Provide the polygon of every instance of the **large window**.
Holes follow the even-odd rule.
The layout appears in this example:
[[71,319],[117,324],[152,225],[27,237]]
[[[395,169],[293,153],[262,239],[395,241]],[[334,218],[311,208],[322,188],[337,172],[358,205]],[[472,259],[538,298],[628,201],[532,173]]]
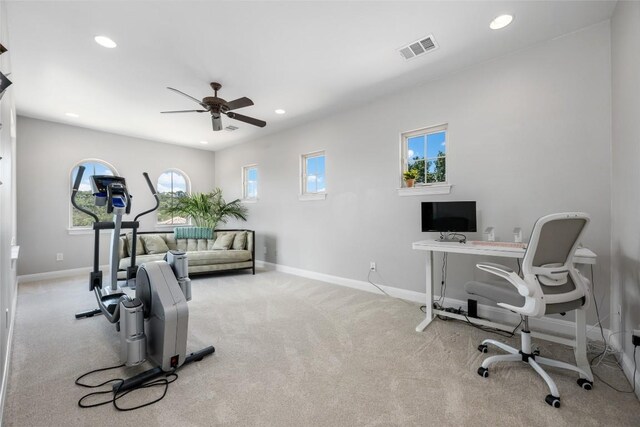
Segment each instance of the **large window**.
[[325,153],[322,151],[301,155],[301,199],[311,199],[324,198],[326,194],[325,158]]
[[447,182],[446,173],[446,155],[447,125],[440,125],[402,134],[402,148],[403,152],[402,161],[402,172],[413,171],[416,177],[415,181],[418,186]]
[[[97,159],[88,159],[80,162],[73,167],[70,178],[70,188],[72,189],[80,166],[84,166],[85,169],[76,199],[78,205],[98,215],[100,221],[112,221],[112,214],[108,214],[105,208],[95,206],[93,193],[91,183],[91,176],[96,175],[117,175],[117,172],[113,166],[104,161]],[[83,213],[71,206],[70,225],[71,228],[91,228],[94,220],[89,216]]]
[[253,164],[242,167],[243,187],[243,199],[247,201],[253,201],[257,200],[258,194],[258,170],[257,165]]
[[173,215],[172,210],[178,199],[190,192],[190,183],[187,175],[183,172],[176,169],[172,169],[164,172],[159,176],[157,184],[157,190],[160,201],[160,206],[158,210],[157,219],[158,224],[167,225],[174,225],[187,224],[189,219]]

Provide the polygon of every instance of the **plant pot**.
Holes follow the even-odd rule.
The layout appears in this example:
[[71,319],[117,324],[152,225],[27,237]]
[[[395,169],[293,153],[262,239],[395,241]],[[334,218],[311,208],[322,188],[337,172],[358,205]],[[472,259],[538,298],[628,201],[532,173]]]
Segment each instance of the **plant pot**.
[[407,188],[411,188],[414,187],[415,181],[415,179],[407,179],[405,180],[406,186]]

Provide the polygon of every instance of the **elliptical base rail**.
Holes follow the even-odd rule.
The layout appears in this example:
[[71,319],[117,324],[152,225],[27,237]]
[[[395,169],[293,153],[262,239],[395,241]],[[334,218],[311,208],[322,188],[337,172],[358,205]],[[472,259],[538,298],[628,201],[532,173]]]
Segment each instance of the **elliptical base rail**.
[[[139,387],[145,383],[166,373],[159,367],[155,367],[125,380],[119,384],[114,384],[112,388],[114,393],[118,393]],[[181,365],[179,369],[193,362],[201,361],[205,357],[215,352],[215,348],[213,346],[209,346],[196,352],[191,353],[185,358],[185,362]]]
[[97,309],[92,309],[76,313],[75,316],[76,319],[87,318],[92,317],[95,315],[103,314],[100,308],[95,308]]

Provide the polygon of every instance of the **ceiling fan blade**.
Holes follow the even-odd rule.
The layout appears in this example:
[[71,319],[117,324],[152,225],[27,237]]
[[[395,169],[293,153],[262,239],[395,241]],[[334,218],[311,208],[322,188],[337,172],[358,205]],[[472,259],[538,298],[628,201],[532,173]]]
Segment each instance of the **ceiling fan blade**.
[[246,97],[242,97],[232,101],[227,102],[227,106],[229,110],[233,110],[250,106],[254,105],[253,101],[250,99]]
[[237,120],[260,127],[264,127],[266,126],[266,122],[261,120],[246,116],[238,114],[233,112],[230,112],[226,114],[229,118]]
[[207,110],[175,110],[171,111],[162,111],[161,113],[165,114],[168,113],[182,113],[199,112],[197,113],[207,112]]
[[212,123],[213,131],[218,131],[222,130],[222,121],[220,115],[213,115],[212,113]]
[[206,104],[202,103],[201,100],[199,100],[181,91],[174,88],[168,87],[166,88],[168,89],[184,96],[194,101],[200,105],[205,108],[208,108]]

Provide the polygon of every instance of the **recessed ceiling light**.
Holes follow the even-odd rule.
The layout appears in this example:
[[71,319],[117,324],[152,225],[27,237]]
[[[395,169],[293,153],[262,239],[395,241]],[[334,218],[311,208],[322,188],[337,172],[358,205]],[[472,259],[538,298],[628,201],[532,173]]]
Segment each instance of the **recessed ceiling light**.
[[283,109],[277,109],[276,108],[275,113],[281,115],[286,113],[287,112]]
[[65,113],[66,116],[73,118],[79,118],[79,115],[75,113],[69,112]]
[[491,29],[496,30],[501,29],[507,26],[512,22],[514,17],[508,14],[504,14],[497,17],[492,21],[491,22],[489,26]]
[[208,141],[200,141],[200,143],[204,145],[208,144]]
[[117,45],[113,40],[108,37],[104,36],[95,36],[94,39],[98,44],[106,48],[113,48],[117,47]]

